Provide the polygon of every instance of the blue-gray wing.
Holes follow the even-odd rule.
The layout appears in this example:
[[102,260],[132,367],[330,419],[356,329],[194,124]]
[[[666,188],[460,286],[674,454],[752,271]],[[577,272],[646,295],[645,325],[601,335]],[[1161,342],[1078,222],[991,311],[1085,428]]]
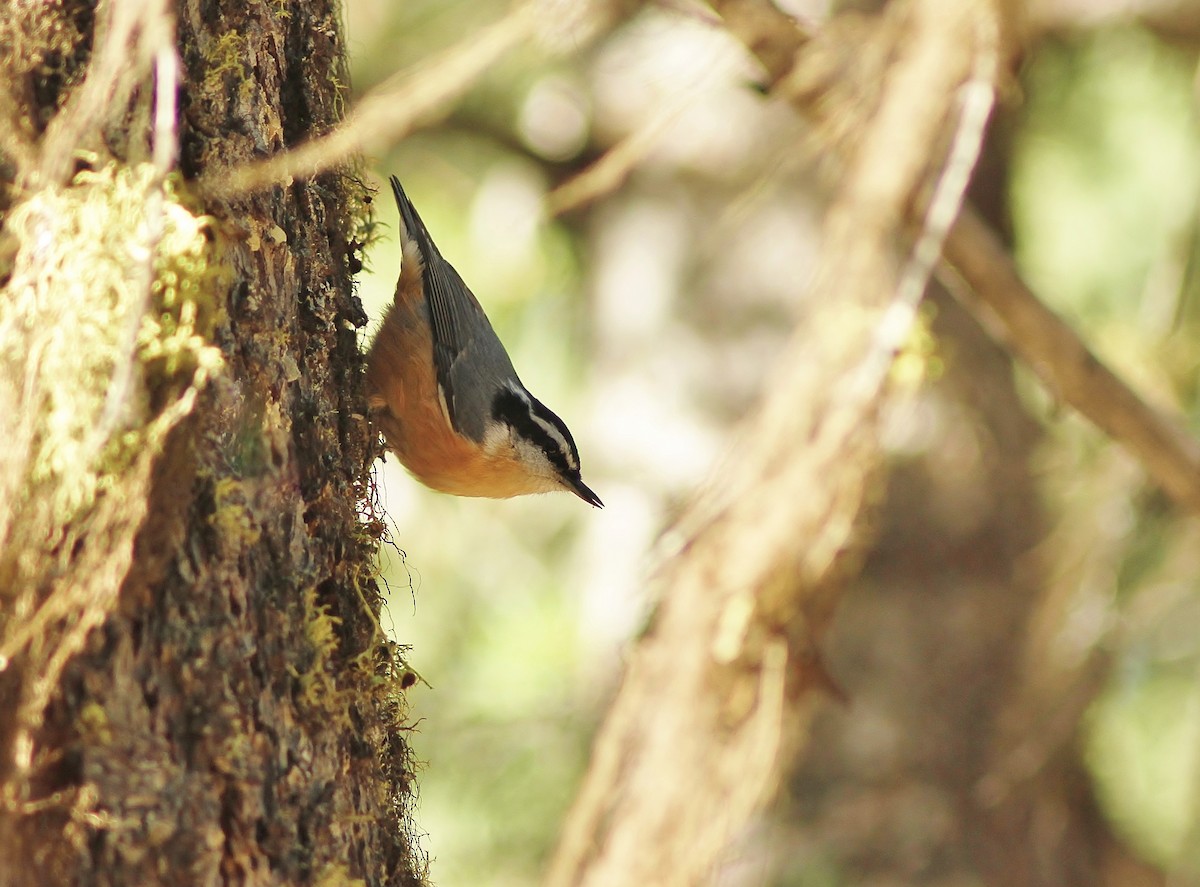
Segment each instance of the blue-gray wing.
[[478,301],[452,266],[442,257],[419,216],[396,177],[390,179],[407,236],[414,241],[422,259],[422,281],[431,324],[434,366],[452,424],[456,431],[476,440],[482,440],[496,390],[508,378],[517,379],[511,362]]

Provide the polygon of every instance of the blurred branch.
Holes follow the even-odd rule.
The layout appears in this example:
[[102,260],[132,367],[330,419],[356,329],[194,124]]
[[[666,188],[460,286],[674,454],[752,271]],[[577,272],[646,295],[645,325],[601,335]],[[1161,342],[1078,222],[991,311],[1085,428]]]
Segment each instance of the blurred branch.
[[945,258],[968,286],[949,287],[974,312],[994,335],[1032,368],[1053,393],[1082,413],[1139,459],[1151,477],[1178,503],[1200,513],[1200,443],[1186,431],[1179,415],[1147,404],[1136,392],[1095,356],[1091,350],[1064,321],[1040,301],[1021,278],[1010,255],[987,225],[973,212],[965,208],[946,243]]
[[1028,22],[1034,31],[1073,29],[1097,28],[1135,21],[1139,21],[1165,35],[1191,41],[1200,40],[1200,5],[1193,0],[1030,0],[1027,7]]
[[572,211],[618,189],[632,172],[651,154],[691,104],[695,103],[711,85],[713,76],[700,77],[686,89],[672,96],[670,103],[651,116],[645,124],[636,129],[604,153],[586,168],[557,187],[547,195],[545,210],[547,217],[555,217]]
[[523,4],[495,24],[471,34],[433,59],[421,62],[416,71],[404,70],[386,80],[358,102],[342,125],[327,134],[257,163],[210,172],[203,177],[199,187],[209,196],[230,199],[291,178],[312,176],[345,161],[355,153],[382,149],[404,137],[420,125],[450,111],[453,102],[469,89],[490,66],[534,35],[536,26],[532,3]]
[[766,0],[711,0],[711,5],[724,22],[725,26],[760,62],[774,81],[793,66],[799,52],[812,36],[798,22],[782,13],[776,6]]
[[[633,652],[621,689],[597,738],[589,771],[566,825],[548,880],[551,885],[694,884],[705,879],[729,842],[775,790],[814,705],[812,688],[831,686],[816,651],[819,636],[840,593],[841,580],[862,536],[863,513],[879,458],[877,421],[892,358],[911,321],[911,304],[923,289],[967,179],[960,169],[943,175],[928,159],[946,153],[950,141],[972,161],[983,129],[976,105],[961,94],[963,84],[995,66],[995,10],[985,4],[943,0],[896,2],[874,24],[874,40],[890,63],[859,123],[855,150],[824,226],[824,243],[806,318],[799,326],[760,406],[746,421],[726,462],[665,538],[672,548],[650,580],[650,594],[661,602],[652,625]],[[933,188],[925,231],[934,239],[901,264],[894,254],[908,206]]]
[[651,116],[647,123],[631,133],[605,152],[585,169],[567,180],[548,194],[545,201],[545,216],[552,218],[568,213],[618,189],[634,169],[650,154],[677,119],[685,104],[685,100],[674,103],[670,109]]
[[419,127],[449,114],[454,103],[493,65],[513,50],[537,38],[551,44],[565,42],[574,50],[617,22],[637,4],[629,0],[598,0],[594,2],[565,4],[557,0],[525,0],[500,21],[468,36],[433,59],[422,61],[417,69],[398,72],[365,95],[351,111],[344,122],[327,134],[262,161],[206,174],[201,181],[201,190],[209,196],[229,199],[290,178],[312,176],[343,162],[356,153],[383,150]]
[[474,108],[460,107],[453,115],[439,125],[439,132],[469,138],[481,139],[505,154],[524,159],[538,166],[553,180],[565,181],[582,172],[602,155],[602,151],[589,145],[584,147],[578,154],[565,158],[547,158],[533,148],[508,125],[499,122],[487,114],[474,113]]

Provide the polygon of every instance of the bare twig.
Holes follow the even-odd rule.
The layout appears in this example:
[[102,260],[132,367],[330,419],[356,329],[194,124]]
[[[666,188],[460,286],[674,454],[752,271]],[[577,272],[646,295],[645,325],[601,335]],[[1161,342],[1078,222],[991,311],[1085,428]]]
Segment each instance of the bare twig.
[[575,210],[617,190],[634,170],[655,147],[684,109],[686,101],[678,101],[655,115],[648,121],[605,152],[600,158],[550,192],[545,199],[545,212],[548,217],[555,217]]
[[547,216],[553,217],[570,212],[618,189],[636,167],[644,161],[683,113],[711,84],[716,75],[715,71],[709,75],[699,78],[685,89],[676,94],[641,126],[625,137],[586,168],[557,187],[547,196],[545,209]]
[[880,327],[880,335],[873,350],[877,360],[869,385],[879,385],[897,353],[909,336],[930,277],[939,261],[947,235],[964,202],[966,190],[981,150],[987,123],[994,105],[995,87],[999,73],[999,34],[994,21],[980,17],[977,21],[976,50],[971,78],[959,89],[959,120],[942,175],[938,179],[909,259],[900,277],[896,299]]
[[771,3],[763,0],[711,0],[711,5],[721,17],[730,33],[739,39],[764,67],[772,83],[777,80],[792,67],[801,48],[810,38],[810,34]]
[[1027,14],[1030,27],[1038,30],[1099,28],[1116,23],[1140,21],[1152,28],[1185,40],[1194,41],[1200,34],[1200,7],[1192,0],[1030,0],[1027,6]]
[[163,231],[164,179],[173,166],[178,153],[178,141],[176,92],[178,88],[178,58],[175,43],[175,22],[162,0],[146,0],[141,15],[138,52],[154,60],[154,99],[152,155],[156,174],[147,184],[143,259],[134,270],[136,281],[133,285],[141,297],[131,304],[124,320],[124,359],[116,363],[104,410],[92,433],[98,441],[106,440],[123,419],[125,411],[131,408],[130,397],[135,381],[137,337],[151,299],[154,274],[154,259]]
[[575,51],[611,27],[639,5],[630,0],[521,0],[507,16],[490,26],[468,36],[433,59],[421,62],[417,69],[399,72],[369,92],[353,109],[342,124],[325,135],[257,163],[207,173],[200,181],[201,193],[227,200],[291,178],[309,177],[343,163],[357,153],[385,149],[423,125],[450,114],[456,101],[491,67],[514,49],[535,40],[550,52],[564,45]]

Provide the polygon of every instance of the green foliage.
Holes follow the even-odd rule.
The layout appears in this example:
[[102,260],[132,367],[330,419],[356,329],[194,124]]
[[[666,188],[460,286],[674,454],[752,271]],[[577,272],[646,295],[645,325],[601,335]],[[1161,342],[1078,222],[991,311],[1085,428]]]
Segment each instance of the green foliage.
[[1196,854],[1186,843],[1195,808],[1200,744],[1200,697],[1193,668],[1169,673],[1161,669],[1131,666],[1095,707],[1088,753],[1103,803],[1121,831],[1156,863],[1168,867],[1175,865],[1183,853]]
[[[1027,105],[1014,159],[1013,202],[1020,260],[1035,289],[1078,324],[1103,355],[1151,397],[1196,411],[1196,366],[1200,361],[1194,305],[1189,307],[1188,268],[1195,264],[1197,211],[1200,183],[1200,122],[1196,115],[1192,57],[1138,28],[1121,28],[1040,46],[1025,73]],[[1092,542],[1108,546],[1089,558],[1112,568],[1095,572],[1093,581],[1108,581],[1109,618],[1124,628],[1116,638],[1117,677],[1092,710],[1086,749],[1102,803],[1117,827],[1147,856],[1165,867],[1186,867],[1198,805],[1196,769],[1200,764],[1200,699],[1195,688],[1200,649],[1193,643],[1164,642],[1160,625],[1174,623],[1193,638],[1200,629],[1195,608],[1185,605],[1200,592],[1195,537],[1157,492],[1138,493],[1136,472],[1091,429],[1075,421],[1052,424],[1053,445],[1047,447],[1048,488],[1065,514],[1107,514],[1109,523]],[[1078,530],[1092,521],[1077,518]]]
[[1200,140],[1200,126],[1195,115],[1190,60],[1144,31],[1125,27],[1068,42],[1043,44],[1033,58],[1025,75],[1027,106],[1014,160],[1013,202],[1020,259],[1035,288],[1060,308],[1091,321],[1124,320],[1138,315],[1151,268],[1165,257],[1193,216],[1200,193],[1200,169],[1195,161]]

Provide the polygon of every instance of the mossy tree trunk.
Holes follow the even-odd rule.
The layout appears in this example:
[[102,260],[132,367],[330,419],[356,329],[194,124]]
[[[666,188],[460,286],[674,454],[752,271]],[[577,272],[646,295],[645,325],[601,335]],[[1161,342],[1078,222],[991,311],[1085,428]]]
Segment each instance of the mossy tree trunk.
[[[27,322],[1,324],[1,444],[0,534],[0,884],[418,884],[423,867],[407,816],[411,787],[400,671],[374,620],[380,597],[371,574],[378,524],[366,519],[373,443],[365,417],[358,338],[366,320],[352,285],[366,190],[347,169],[285,183],[245,197],[197,197],[196,180],[220,181],[220,171],[279,152],[338,123],[346,81],[341,22],[334,2],[181,2],[176,6],[59,1],[10,5],[0,16],[0,93],[4,239],[0,304],[9,310],[42,283],[73,292],[59,316],[45,316],[46,299],[29,300]],[[13,217],[30,218],[25,232],[47,223],[41,195],[108,194],[126,171],[162,159],[164,137],[177,142],[180,179],[163,167],[144,189],[149,207],[135,225],[80,224],[81,245],[151,226],[144,272],[97,292],[100,269],[60,262],[53,274],[38,274],[46,244],[24,240]],[[70,354],[76,310],[124,288],[137,294],[136,346],[122,359],[85,363],[88,379],[47,371],[45,332],[61,328]],[[67,476],[87,459],[46,460],[48,433],[37,411],[96,382],[104,393],[88,425],[100,438],[84,490],[64,511],[47,511]],[[159,301],[177,285],[164,277],[164,205],[203,213],[205,272],[178,290],[189,306],[174,315]],[[164,362],[146,322],[192,323],[184,356]],[[46,154],[71,131],[69,161],[56,168]],[[104,52],[120,63],[105,88]],[[176,101],[170,102],[171,60],[178,60]]]

